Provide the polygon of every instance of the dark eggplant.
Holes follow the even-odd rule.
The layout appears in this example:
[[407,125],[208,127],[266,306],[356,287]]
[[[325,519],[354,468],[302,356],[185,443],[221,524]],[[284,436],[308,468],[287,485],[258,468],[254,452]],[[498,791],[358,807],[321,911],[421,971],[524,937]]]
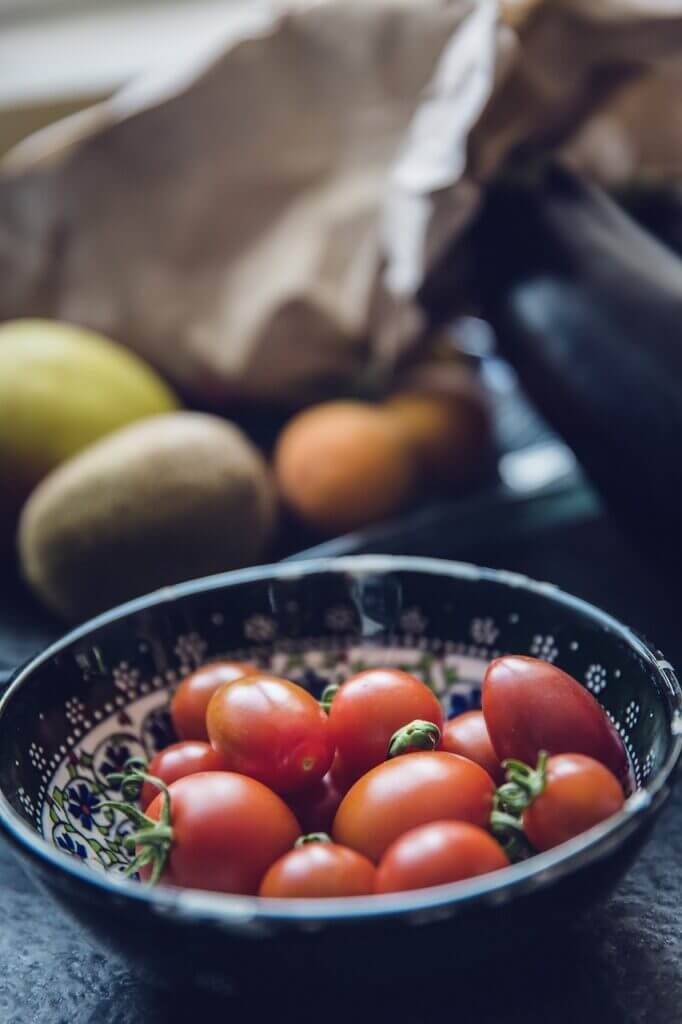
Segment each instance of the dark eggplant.
[[616,195],[618,201],[635,220],[679,255],[682,256],[682,184],[674,183],[646,184],[633,185],[620,191]]
[[509,183],[494,190],[466,242],[476,277],[482,311],[496,329],[502,351],[516,368],[527,391],[550,423],[573,449],[613,515],[660,570],[670,572],[677,588],[682,588],[682,259],[643,229],[599,189],[560,168],[552,168],[530,186]]

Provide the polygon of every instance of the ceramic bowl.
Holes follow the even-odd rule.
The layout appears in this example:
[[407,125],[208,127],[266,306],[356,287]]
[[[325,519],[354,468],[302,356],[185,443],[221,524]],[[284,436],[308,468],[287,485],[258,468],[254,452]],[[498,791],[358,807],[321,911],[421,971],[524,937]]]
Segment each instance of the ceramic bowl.
[[[606,614],[551,587],[513,574],[437,560],[380,556],[364,556],[269,566],[217,576],[166,589],[118,608],[75,630],[18,671],[0,705],[0,825],[30,870],[60,903],[102,939],[160,976],[187,974],[212,982],[261,980],[265,956],[271,976],[287,975],[312,962],[318,980],[338,971],[377,977],[445,962],[449,968],[492,953],[497,941],[541,934],[547,918],[589,904],[615,884],[632,859],[668,795],[682,746],[682,695],[673,671],[661,654]],[[111,777],[133,755],[150,756],[173,739],[167,702],[180,677],[220,654],[254,662],[300,683],[318,697],[326,684],[373,665],[396,665],[423,677],[440,696],[448,717],[479,706],[481,680],[488,660],[506,652],[535,655],[561,666],[591,690],[614,722],[628,751],[636,787],[620,814],[565,845],[502,872],[451,885],[371,899],[274,901],[148,886],[122,877],[128,858],[121,842],[130,825],[102,803],[119,795]]]

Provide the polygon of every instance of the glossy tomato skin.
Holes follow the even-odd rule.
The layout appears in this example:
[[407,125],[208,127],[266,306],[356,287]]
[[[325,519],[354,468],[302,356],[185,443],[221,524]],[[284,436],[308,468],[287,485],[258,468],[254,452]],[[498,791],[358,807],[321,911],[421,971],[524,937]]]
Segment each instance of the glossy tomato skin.
[[450,820],[429,823],[408,831],[393,842],[383,855],[377,869],[374,892],[383,893],[411,890],[454,882],[501,869],[509,865],[509,860],[497,841],[484,829],[468,823]]
[[[225,766],[221,758],[206,741],[181,741],[166,748],[159,753],[149,762],[146,773],[160,779],[168,785],[185,776],[201,772],[225,770]],[[145,782],[140,795],[140,803],[143,808],[148,807],[160,790],[150,782]]]
[[[187,776],[176,781],[169,788],[171,803],[172,844],[161,881],[169,885],[236,894],[256,895],[265,870],[291,847],[301,832],[293,813],[277,795],[255,780],[230,772],[207,772]],[[162,806],[163,794],[158,794],[146,812],[149,817],[158,821]]]
[[439,820],[459,820],[485,827],[489,819],[495,787],[491,778],[478,764],[457,755],[436,751],[410,753],[380,764],[357,781],[345,796],[336,814],[332,831],[335,841],[359,851],[376,863],[392,842],[407,831],[420,825]]
[[322,779],[304,790],[289,797],[287,801],[300,824],[303,834],[318,832],[326,833],[330,832],[336,812],[345,794],[345,789],[337,784],[330,769]]
[[493,748],[482,711],[473,710],[462,714],[446,722],[443,728],[439,749],[466,757],[483,767],[499,786],[505,781],[505,772]]
[[491,662],[485,674],[482,692],[482,706],[486,724],[495,752],[500,760],[514,758],[534,766],[541,750],[553,754],[571,752],[582,753],[601,762],[623,781],[629,776],[629,765],[623,744],[616,730],[595,698],[567,673],[544,661],[523,656],[506,656]]
[[374,888],[375,867],[368,859],[355,851],[333,843],[323,841],[307,843],[288,852],[269,868],[260,886],[259,896],[271,898],[315,898],[364,896],[372,893]]
[[177,737],[184,740],[199,740],[208,741],[208,734],[206,724],[206,715],[208,704],[214,692],[222,685],[248,674],[258,671],[256,667],[248,663],[229,661],[216,661],[203,666],[183,679],[175,692],[171,704],[171,716]]
[[442,730],[443,714],[439,701],[428,687],[414,676],[396,669],[369,669],[346,680],[333,699],[329,714],[329,723],[343,769],[354,780],[386,759],[390,739],[397,730],[417,719],[433,722]]
[[258,780],[280,793],[293,794],[322,779],[330,767],[335,753],[327,716],[315,699],[303,688],[287,680],[259,673],[225,684],[217,690],[210,701],[206,719],[211,744],[230,770],[242,773]]
[[600,762],[581,754],[563,754],[548,758],[546,784],[543,791],[523,813],[523,826],[529,841],[538,851],[545,851],[576,836],[621,810],[624,803],[623,789],[617,778]]

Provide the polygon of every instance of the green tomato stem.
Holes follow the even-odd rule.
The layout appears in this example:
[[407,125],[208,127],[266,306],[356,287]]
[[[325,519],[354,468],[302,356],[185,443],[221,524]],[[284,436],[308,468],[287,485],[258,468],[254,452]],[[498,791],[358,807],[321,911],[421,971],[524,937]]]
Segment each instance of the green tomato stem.
[[322,842],[332,842],[331,838],[327,833],[321,832],[316,832],[300,836],[295,842],[294,847],[297,848],[311,843]]
[[148,782],[157,787],[164,795],[158,821],[145,814],[131,802],[117,801],[104,801],[101,806],[112,808],[125,815],[137,828],[136,832],[126,837],[122,844],[129,850],[136,850],[137,854],[127,868],[125,873],[128,877],[138,872],[141,868],[151,865],[149,882],[153,885],[158,883],[163,874],[173,840],[173,830],[171,822],[171,800],[168,788],[162,780],[145,772],[146,763],[137,758],[126,763],[127,772],[119,776],[110,776],[110,780],[120,782],[124,796],[135,785],[138,793],[144,783]]
[[340,684],[332,683],[326,686],[323,691],[319,703],[326,714],[329,714],[332,702],[338,691],[340,688]]
[[548,754],[544,751],[539,753],[537,765],[535,769],[518,760],[510,759],[503,762],[508,780],[496,790],[493,800],[493,807],[490,818],[490,828],[512,861],[516,862],[527,858],[534,852],[525,835],[523,824],[523,813],[545,789],[547,776],[546,769]]
[[418,719],[411,722],[394,733],[389,742],[387,754],[388,759],[415,751],[434,750],[440,742],[441,734],[439,727],[434,723]]

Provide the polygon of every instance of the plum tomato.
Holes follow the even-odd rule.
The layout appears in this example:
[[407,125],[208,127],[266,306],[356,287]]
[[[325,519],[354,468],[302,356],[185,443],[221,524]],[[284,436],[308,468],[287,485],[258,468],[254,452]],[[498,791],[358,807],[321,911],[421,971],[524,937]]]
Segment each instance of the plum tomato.
[[289,797],[287,801],[300,824],[303,833],[329,832],[331,828],[337,810],[346,791],[345,787],[338,785],[334,778],[332,768],[322,779],[304,790]]
[[620,782],[602,763],[586,755],[566,753],[550,757],[546,763],[544,784],[541,791],[523,812],[522,821],[526,836],[536,850],[545,851],[566,841],[589,829],[619,811],[624,805],[624,794]]
[[[151,760],[145,770],[147,774],[159,779],[168,785],[180,778],[200,772],[225,770],[225,766],[221,758],[206,741],[182,741],[171,745],[160,752]],[[140,805],[146,809],[159,792],[159,788],[149,781],[145,781],[140,794]]]
[[[140,843],[137,847],[138,855],[147,848],[164,858],[159,881],[169,885],[236,894],[255,895],[263,875],[271,864],[291,848],[301,831],[293,814],[280,797],[256,780],[231,772],[218,771],[187,775],[168,786],[168,795],[159,793],[148,808],[146,817],[152,822],[159,822],[159,837],[167,835],[167,841]],[[141,878],[149,877],[153,866],[147,865],[140,870]],[[169,799],[169,823],[165,823],[164,802]]]
[[505,656],[491,662],[485,674],[482,691],[482,708],[492,745],[500,761],[510,758],[534,765],[543,749],[550,754],[581,753],[600,761],[622,781],[628,777],[629,767],[626,752],[617,731],[595,698],[569,675],[548,662],[524,656]]
[[323,839],[303,844],[285,854],[268,869],[260,885],[259,895],[263,897],[294,898],[302,897],[313,898],[363,896],[372,894],[374,886],[375,868],[371,861],[358,852]]
[[340,761],[351,778],[356,779],[386,759],[389,742],[397,730],[417,719],[431,722],[442,730],[443,714],[439,701],[430,689],[417,678],[401,670],[376,668],[364,671],[346,680],[334,697],[329,712],[329,722]]
[[419,825],[441,820],[461,820],[483,827],[488,823],[495,789],[492,779],[479,765],[461,756],[439,751],[414,752],[388,761],[373,768],[353,785],[341,803],[333,823],[332,834],[335,841],[351,848],[378,862],[389,845],[402,834]]
[[214,692],[222,685],[258,671],[256,667],[247,663],[232,661],[215,661],[204,665],[183,679],[176,690],[171,703],[171,716],[176,734],[182,740],[209,740],[206,724],[206,713],[209,702]]
[[504,770],[494,751],[482,711],[473,710],[462,714],[446,722],[443,728],[439,749],[466,757],[483,767],[498,785],[505,781]]
[[327,715],[310,693],[291,681],[259,673],[226,683],[215,692],[209,703],[206,720],[211,744],[229,769],[254,778],[280,793],[295,793],[322,779],[330,768],[334,754],[334,747]]
[[432,822],[410,830],[396,839],[387,849],[378,865],[375,883],[375,893],[385,893],[409,890],[450,883],[501,869],[509,865],[509,860],[497,841],[484,829],[466,822],[449,820]]

